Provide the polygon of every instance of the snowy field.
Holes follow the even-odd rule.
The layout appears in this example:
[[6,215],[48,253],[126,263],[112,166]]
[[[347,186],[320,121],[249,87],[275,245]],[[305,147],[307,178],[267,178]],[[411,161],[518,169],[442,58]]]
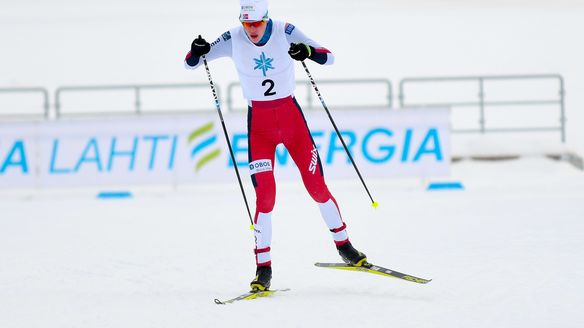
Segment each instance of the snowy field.
[[214,305],[213,298],[229,298],[245,291],[254,274],[253,241],[237,185],[203,186],[171,192],[159,190],[138,190],[133,200],[97,201],[92,191],[26,192],[3,192],[0,201],[0,327],[252,327],[276,325],[283,327],[329,326],[344,327],[582,327],[584,239],[584,174],[565,163],[536,157],[519,160],[491,163],[463,161],[453,165],[453,177],[465,183],[466,191],[426,192],[418,180],[370,181],[372,192],[381,205],[377,210],[371,209],[358,181],[340,181],[329,183],[339,202],[354,244],[368,254],[370,261],[434,280],[426,286],[372,275],[314,268],[314,261],[338,261],[330,236],[317,210],[299,183],[280,183],[274,215],[273,288],[291,287],[287,294],[224,306]]

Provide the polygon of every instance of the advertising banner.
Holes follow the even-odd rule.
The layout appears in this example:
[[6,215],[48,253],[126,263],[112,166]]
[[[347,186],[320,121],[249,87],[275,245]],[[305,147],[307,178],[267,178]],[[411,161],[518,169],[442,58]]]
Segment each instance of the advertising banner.
[[[236,181],[234,170],[218,115],[214,112],[184,115],[116,117],[112,118],[72,119],[23,123],[0,123],[0,188],[28,188],[157,184],[174,185]],[[365,179],[393,177],[433,177],[449,175],[450,153],[449,110],[440,108],[398,110],[341,110],[332,113],[345,142]],[[315,156],[319,156],[327,179],[358,177],[325,111],[304,111],[317,151],[313,150]],[[278,179],[299,179],[298,170],[286,149],[281,145],[277,148],[274,163],[248,162],[247,122],[246,113],[225,113],[224,116],[237,165],[246,184],[250,173],[260,172],[271,164]]]

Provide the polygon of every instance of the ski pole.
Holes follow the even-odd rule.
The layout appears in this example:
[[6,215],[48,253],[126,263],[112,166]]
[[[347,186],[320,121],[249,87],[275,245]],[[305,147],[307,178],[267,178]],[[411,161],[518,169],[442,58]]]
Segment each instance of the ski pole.
[[216,107],[222,126],[225,137],[229,150],[236,174],[241,191],[245,204],[250,222],[250,230],[254,230],[254,225],[246,195],[245,193],[240,175],[234,155],[231,144],[222,113],[218,97],[211,75],[207,61],[204,54],[202,57],[211,88],[214,98]]
[[321,103],[325,110],[347,154],[356,172],[368,195],[372,203],[372,207],[377,208],[379,204],[374,200],[367,186],[366,185],[364,180],[347,146],[343,139],[339,130],[336,125],[326,104],[307,66],[304,61],[301,61],[302,64],[316,93],[319,98]]

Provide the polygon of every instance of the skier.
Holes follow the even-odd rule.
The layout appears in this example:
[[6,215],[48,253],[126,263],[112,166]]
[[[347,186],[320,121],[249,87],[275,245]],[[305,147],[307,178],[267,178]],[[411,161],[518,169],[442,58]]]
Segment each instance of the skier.
[[273,170],[276,145],[284,144],[300,171],[303,182],[310,196],[317,202],[322,216],[331,233],[338,252],[345,262],[354,266],[361,266],[367,263],[366,255],[354,248],[350,241],[337,204],[326,185],[320,158],[301,109],[294,96],[295,83],[294,60],[301,61],[309,59],[322,65],[331,65],[335,59],[332,53],[309,38],[294,25],[269,19],[267,0],[240,0],[241,9],[239,18],[241,25],[231,29],[210,44],[200,36],[193,41],[185,60],[185,68],[195,69],[202,64],[201,55],[210,61],[222,57],[231,57],[235,64],[245,97],[248,101],[248,134],[250,173],[256,196],[256,208],[254,220],[256,275],[251,284],[252,291],[264,291],[270,287],[272,275],[270,248],[272,236],[271,215],[275,202],[276,187]]

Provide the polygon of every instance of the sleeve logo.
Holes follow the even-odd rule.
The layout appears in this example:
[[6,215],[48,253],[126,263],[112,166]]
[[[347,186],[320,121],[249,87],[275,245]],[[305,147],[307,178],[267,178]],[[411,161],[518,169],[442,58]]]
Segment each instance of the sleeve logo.
[[286,23],[285,28],[285,33],[289,35],[291,35],[291,34],[295,28],[295,26],[289,23]]

